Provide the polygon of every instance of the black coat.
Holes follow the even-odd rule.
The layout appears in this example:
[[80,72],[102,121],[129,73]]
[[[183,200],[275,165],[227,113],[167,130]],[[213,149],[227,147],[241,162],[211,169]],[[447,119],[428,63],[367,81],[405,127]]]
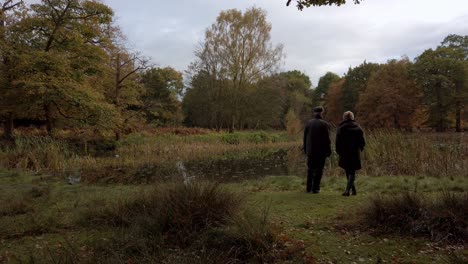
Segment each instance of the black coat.
[[364,150],[365,145],[365,141],[362,129],[360,127],[355,121],[351,120],[346,120],[339,124],[337,131],[336,138],[336,151],[339,156],[339,166],[346,170],[357,170],[361,169],[361,165],[360,152]]
[[322,158],[331,156],[331,143],[329,135],[330,125],[325,121],[317,114],[313,119],[309,120],[306,125],[304,130],[303,147],[304,153],[311,157]]

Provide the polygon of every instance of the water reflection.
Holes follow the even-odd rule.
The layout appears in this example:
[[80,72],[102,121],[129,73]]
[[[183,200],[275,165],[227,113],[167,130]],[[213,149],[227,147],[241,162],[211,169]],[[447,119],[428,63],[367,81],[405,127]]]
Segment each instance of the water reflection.
[[305,163],[305,158],[297,148],[285,149],[274,152],[261,157],[253,157],[238,159],[231,159],[204,161],[192,162],[185,163],[185,173],[192,177],[203,179],[213,180],[227,182],[259,178],[272,175],[299,175],[304,174],[306,170]]

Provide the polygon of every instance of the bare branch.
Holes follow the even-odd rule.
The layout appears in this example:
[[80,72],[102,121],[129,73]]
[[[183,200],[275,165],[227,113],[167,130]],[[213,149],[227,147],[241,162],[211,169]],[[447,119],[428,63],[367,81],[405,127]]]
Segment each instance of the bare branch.
[[58,111],[59,114],[63,117],[69,119],[73,119],[73,117],[67,115],[62,111],[57,103],[53,100],[51,102],[53,103]]
[[[47,4],[51,7],[54,12],[55,14],[56,12],[57,18],[60,17],[60,13],[59,12],[50,1],[51,0],[46,0]],[[56,19],[55,17],[54,19]]]
[[16,3],[12,4],[10,4],[14,1],[12,0],[8,0],[3,4],[2,9],[2,11],[7,11],[12,9],[18,6],[24,2],[22,0]]
[[118,83],[119,85],[132,75],[137,72],[141,70],[143,70],[149,67],[145,66],[147,65],[143,66],[140,66],[136,68],[130,72],[125,75],[125,76],[120,79]]

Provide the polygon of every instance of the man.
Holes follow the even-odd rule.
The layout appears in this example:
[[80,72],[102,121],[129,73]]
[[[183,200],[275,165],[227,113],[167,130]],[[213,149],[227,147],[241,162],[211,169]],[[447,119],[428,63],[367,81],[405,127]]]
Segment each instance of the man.
[[325,110],[321,107],[317,107],[313,109],[314,114],[314,118],[308,121],[304,129],[303,150],[307,157],[307,164],[308,168],[307,175],[307,186],[306,188],[307,192],[319,193],[320,189],[320,185],[326,158],[331,155],[331,142],[329,136],[330,125],[322,119],[322,114]]
[[352,195],[356,195],[356,189],[354,184],[356,172],[356,170],[362,169],[361,168],[360,152],[364,151],[365,141],[362,130],[357,122],[354,121],[354,114],[350,111],[346,111],[343,116],[343,120],[338,127],[336,137],[336,151],[339,156],[339,166],[345,170],[347,181],[347,185],[345,191],[342,195],[345,196],[350,196],[350,190],[352,191]]

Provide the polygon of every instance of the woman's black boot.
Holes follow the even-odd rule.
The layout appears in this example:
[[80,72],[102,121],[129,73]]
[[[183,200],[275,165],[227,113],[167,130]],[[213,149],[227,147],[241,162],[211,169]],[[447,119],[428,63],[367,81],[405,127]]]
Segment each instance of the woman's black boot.
[[349,196],[350,194],[350,190],[352,186],[352,183],[348,180],[345,192],[341,195],[345,196]]

